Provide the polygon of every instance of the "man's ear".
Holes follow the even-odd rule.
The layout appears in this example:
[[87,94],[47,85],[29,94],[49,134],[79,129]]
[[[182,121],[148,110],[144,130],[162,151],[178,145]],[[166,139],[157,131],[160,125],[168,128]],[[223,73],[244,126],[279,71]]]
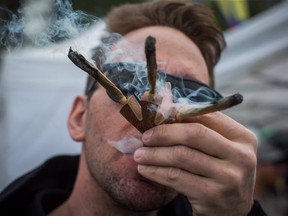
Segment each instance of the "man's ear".
[[72,108],[69,115],[67,124],[70,135],[74,141],[84,141],[85,137],[85,128],[86,122],[85,124],[86,115],[87,101],[86,96],[77,96],[74,101]]

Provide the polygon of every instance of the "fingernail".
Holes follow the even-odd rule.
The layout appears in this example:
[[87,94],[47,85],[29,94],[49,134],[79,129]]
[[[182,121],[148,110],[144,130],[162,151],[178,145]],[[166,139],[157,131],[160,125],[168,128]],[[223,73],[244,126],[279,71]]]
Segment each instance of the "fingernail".
[[145,132],[144,133],[142,137],[142,141],[145,142],[146,142],[150,140],[153,133],[153,129],[151,129]]
[[146,166],[144,165],[138,165],[137,168],[138,171],[140,172],[145,170],[146,168]]
[[134,159],[137,160],[141,158],[144,153],[144,150],[140,149],[137,149],[134,154]]

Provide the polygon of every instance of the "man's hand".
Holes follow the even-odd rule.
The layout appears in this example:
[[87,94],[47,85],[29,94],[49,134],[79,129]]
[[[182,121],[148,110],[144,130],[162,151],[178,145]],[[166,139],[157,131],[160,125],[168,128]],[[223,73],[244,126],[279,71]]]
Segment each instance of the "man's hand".
[[139,163],[138,170],[140,174],[149,179],[164,185],[171,187],[188,198],[193,208],[194,215],[233,216],[243,216],[248,214],[253,204],[253,193],[255,180],[257,140],[254,134],[244,127],[227,116],[219,112],[214,113],[192,118],[188,122],[163,125],[158,126],[144,133],[143,140],[145,147],[138,149],[134,155],[135,160]]

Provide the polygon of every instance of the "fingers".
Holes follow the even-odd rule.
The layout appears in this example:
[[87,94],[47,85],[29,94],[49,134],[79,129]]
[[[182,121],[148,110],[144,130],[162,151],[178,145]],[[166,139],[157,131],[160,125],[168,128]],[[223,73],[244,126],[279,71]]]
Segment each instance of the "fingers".
[[[185,171],[178,168],[168,167],[158,167],[154,166],[138,165],[138,172],[143,176],[151,180],[163,185],[170,187],[174,189],[180,193],[185,194],[189,199],[193,199],[194,197],[198,199],[204,199],[203,191],[207,190],[206,186],[210,183],[210,180],[204,177],[196,175],[192,175]],[[186,193],[189,192],[189,194]]]
[[220,112],[214,112],[204,115],[198,116],[191,118],[185,120],[186,124],[188,122],[193,123],[191,122],[199,123],[215,131],[230,140],[238,141],[242,141],[243,140],[243,136],[248,139],[251,140],[255,140],[256,138],[254,134],[245,127],[228,116]]
[[220,213],[212,215],[230,215],[230,213],[235,211],[235,215],[245,215],[248,211],[253,200],[253,189],[255,180],[256,158],[256,147],[257,141],[254,135],[239,123],[221,113],[213,113],[190,119],[184,123],[160,125],[153,128],[143,134],[142,139],[145,147],[139,149],[134,153],[134,158],[138,164],[138,172],[143,176],[151,180],[175,189],[177,191],[187,196],[193,207],[194,212],[199,212],[203,215],[211,215],[211,211]]
[[243,126],[232,119],[219,112],[201,116],[198,118],[194,118],[188,123],[184,123],[160,125],[144,133],[142,139],[145,146],[170,146],[178,144],[189,146],[189,147],[200,151],[211,156],[224,159],[228,159],[232,157],[237,157],[237,153],[241,154],[247,150],[254,154],[257,148],[257,140],[255,135]]
[[[176,146],[168,147],[152,147],[154,148],[144,147],[139,149],[135,152],[134,157],[135,161],[140,164],[145,165],[149,165],[165,167],[177,167],[181,169],[197,175],[209,178],[215,178],[221,175],[223,167],[227,166],[221,160],[217,158],[211,157],[197,150],[189,148],[185,146],[181,145]],[[210,166],[206,166],[206,164],[211,164]]]
[[[217,158],[211,157],[203,153],[185,146],[177,145],[179,146],[167,147],[144,147],[137,150],[134,155],[134,159],[138,164],[143,165],[155,167],[173,168],[177,168],[187,172],[194,176],[200,176],[204,178],[210,179],[214,179],[214,182],[222,183],[227,184],[233,181],[238,178],[241,179],[242,173],[238,168],[239,167],[232,162],[223,160]],[[250,166],[244,167],[248,164],[253,164],[248,161],[244,161],[246,162],[242,162],[244,169],[250,170]],[[249,173],[246,174],[250,175]]]
[[143,134],[142,140],[145,146],[163,146],[184,145],[189,147],[200,151],[211,156],[219,158],[225,158],[233,153],[233,143],[221,135],[207,127],[203,126],[202,124],[196,123],[189,123],[185,124],[180,124],[161,125],[156,127]]
[[234,175],[226,175],[226,181],[220,183],[212,179],[192,174],[184,170],[172,167],[163,167],[144,165],[138,165],[138,172],[143,176],[158,183],[172,188],[187,197],[193,208],[193,212],[199,212],[200,215],[247,215],[251,207],[253,200],[249,199],[253,196],[243,195],[243,190],[249,189],[250,191],[252,187],[239,187],[239,186],[243,180],[240,176]]

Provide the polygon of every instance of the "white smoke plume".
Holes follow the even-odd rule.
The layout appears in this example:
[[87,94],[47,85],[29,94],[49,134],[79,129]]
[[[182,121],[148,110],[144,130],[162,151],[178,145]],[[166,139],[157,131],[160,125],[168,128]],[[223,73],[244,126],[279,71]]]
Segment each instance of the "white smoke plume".
[[125,154],[133,154],[138,148],[143,147],[143,142],[138,138],[131,136],[126,136],[116,141],[108,140],[108,143],[112,145],[114,147],[119,151]]
[[73,10],[71,0],[29,0],[26,5],[22,6],[16,15],[6,9],[2,9],[11,17],[7,20],[0,19],[1,28],[0,29],[0,43],[9,50],[17,49],[26,45],[43,46],[50,45],[60,41],[75,37],[80,33],[89,28],[93,24],[100,20],[97,17],[90,15],[78,10],[77,11]]

